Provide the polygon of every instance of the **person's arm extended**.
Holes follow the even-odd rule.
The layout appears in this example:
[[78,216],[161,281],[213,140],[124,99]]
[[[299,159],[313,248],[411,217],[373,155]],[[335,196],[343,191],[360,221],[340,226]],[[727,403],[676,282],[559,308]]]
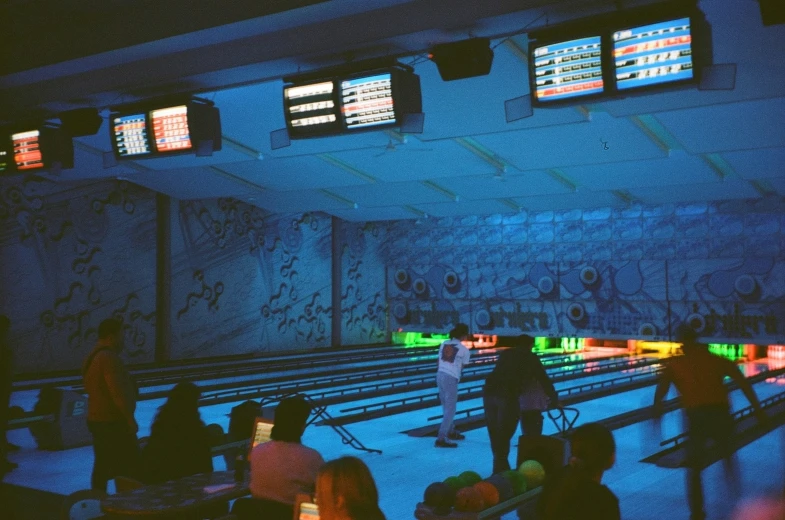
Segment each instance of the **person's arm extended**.
[[747,379],[741,372],[737,365],[729,361],[726,365],[725,375],[729,376],[736,383],[757,413],[762,413],[762,409],[756,393]]
[[658,417],[662,414],[662,403],[672,383],[669,371],[667,365],[660,375],[655,391],[653,403],[654,414]]
[[117,355],[105,355],[102,360],[104,367],[103,373],[107,387],[113,401],[125,418],[127,423],[134,432],[138,431],[138,427],[134,415],[136,404],[135,394],[133,386]]
[[552,407],[558,407],[559,401],[558,394],[544,367],[536,354],[532,354],[533,360],[532,368],[535,379],[539,382],[549,399]]

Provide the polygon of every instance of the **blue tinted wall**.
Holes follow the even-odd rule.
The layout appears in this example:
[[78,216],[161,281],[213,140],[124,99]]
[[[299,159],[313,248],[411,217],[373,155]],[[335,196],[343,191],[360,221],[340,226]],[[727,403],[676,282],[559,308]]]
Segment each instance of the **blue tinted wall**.
[[538,335],[620,338],[667,338],[676,325],[686,320],[705,337],[723,341],[785,342],[785,214],[781,200],[684,204],[529,213],[420,220],[419,225],[401,223],[391,226],[386,279],[391,329],[445,331],[458,321],[467,322],[477,332],[512,334],[522,331]]

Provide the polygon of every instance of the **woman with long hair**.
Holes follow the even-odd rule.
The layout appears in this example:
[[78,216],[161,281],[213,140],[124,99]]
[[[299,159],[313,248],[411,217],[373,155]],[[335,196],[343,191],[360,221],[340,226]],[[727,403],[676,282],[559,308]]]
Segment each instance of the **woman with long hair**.
[[319,508],[320,520],[386,520],[378,505],[378,493],[376,485],[368,467],[359,458],[348,456],[325,463],[317,474],[316,487],[316,501]]
[[171,391],[165,404],[160,407],[151,428],[151,434],[142,454],[142,465],[141,480],[148,484],[159,483],[199,473],[213,472],[213,468],[210,441],[207,430],[200,416],[198,403],[200,396],[200,390],[195,384],[184,382],[176,385]]

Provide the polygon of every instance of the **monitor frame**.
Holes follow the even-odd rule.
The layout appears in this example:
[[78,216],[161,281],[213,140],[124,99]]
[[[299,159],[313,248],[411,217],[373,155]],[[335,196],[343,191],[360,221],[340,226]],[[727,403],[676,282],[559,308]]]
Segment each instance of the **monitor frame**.
[[[696,86],[700,83],[702,69],[712,63],[711,29],[703,13],[694,5],[683,5],[673,3],[657,4],[632,11],[625,16],[621,16],[608,32],[610,60],[611,69],[610,74],[613,95],[617,98],[622,98],[655,92],[664,92],[670,90],[680,90]],[[619,82],[616,76],[617,68],[614,53],[615,42],[612,37],[614,33],[677,20],[683,18],[688,18],[690,23],[692,73],[691,77],[624,88],[619,88]]]
[[[405,115],[422,112],[422,96],[419,76],[409,67],[399,64],[386,64],[382,66],[376,66],[361,70],[348,70],[344,68],[324,72],[323,76],[316,73],[294,78],[284,78],[285,83],[282,92],[284,115],[287,130],[291,139],[304,139],[343,135],[349,135],[401,126]],[[348,127],[344,113],[344,105],[341,98],[341,88],[342,82],[371,76],[390,73],[395,120],[387,123],[355,128]],[[290,88],[317,84],[330,81],[333,85],[332,100],[334,104],[337,121],[329,126],[315,125],[312,131],[292,127],[286,92]]]
[[[540,108],[549,107],[562,107],[566,105],[573,105],[580,104],[586,100],[595,100],[607,96],[610,91],[609,75],[610,69],[608,47],[608,40],[603,29],[597,30],[593,28],[571,25],[565,31],[551,30],[530,35],[528,54],[529,58],[529,81],[532,105]],[[600,40],[601,77],[603,81],[603,89],[599,92],[550,100],[540,100],[537,95],[536,59],[534,55],[536,48],[584,39],[598,36]]]
[[[114,156],[118,161],[135,160],[142,160],[183,155],[201,155],[200,150],[206,149],[206,155],[222,149],[221,127],[219,111],[212,102],[204,99],[180,96],[134,103],[111,108],[109,118],[109,133]],[[186,106],[186,110],[191,147],[177,150],[159,151],[156,142],[152,115],[155,111],[173,108],[179,106]],[[140,114],[145,115],[145,125],[149,152],[144,154],[120,155],[118,144],[115,135],[115,118]]]
[[[74,168],[74,150],[72,137],[60,127],[56,126],[31,124],[33,125],[20,125],[4,129],[2,138],[8,147],[8,165],[5,171],[0,172],[0,175],[19,174],[35,174],[39,172],[50,172],[53,168],[66,169]],[[42,163],[42,167],[19,169],[17,164],[13,148],[13,135],[31,131],[39,131],[38,140]]]

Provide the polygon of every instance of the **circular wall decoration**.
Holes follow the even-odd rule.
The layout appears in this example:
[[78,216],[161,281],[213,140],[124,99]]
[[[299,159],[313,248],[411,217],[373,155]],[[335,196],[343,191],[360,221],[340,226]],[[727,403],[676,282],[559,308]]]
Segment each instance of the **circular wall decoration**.
[[408,316],[408,309],[406,304],[401,302],[393,304],[392,312],[393,316],[399,321],[404,321]]
[[580,280],[584,285],[589,286],[596,284],[599,278],[599,275],[595,267],[588,266],[581,269],[580,274]]
[[757,283],[755,279],[751,276],[747,274],[744,274],[737,277],[734,284],[735,289],[740,295],[745,296],[750,296],[756,291],[757,287]]
[[686,320],[687,325],[692,328],[695,332],[700,333],[704,331],[706,326],[705,318],[701,314],[693,313],[688,316]]
[[428,296],[428,286],[426,282],[423,278],[416,278],[412,284],[412,288],[415,294],[419,297],[424,297]]
[[456,272],[449,270],[444,274],[443,281],[444,285],[448,292],[452,293],[457,292],[460,288],[460,280]]
[[639,327],[638,333],[640,336],[649,337],[656,335],[657,331],[656,327],[652,323],[644,322]]
[[402,288],[408,286],[410,280],[408,272],[404,269],[398,269],[395,273],[394,277],[396,285]]
[[573,303],[568,306],[567,311],[568,318],[572,321],[575,322],[581,321],[585,316],[585,309],[582,303]]
[[490,328],[492,324],[491,316],[489,312],[485,309],[481,309],[475,313],[475,323],[481,328]]
[[552,277],[548,276],[542,276],[538,282],[537,287],[539,292],[544,295],[551,293],[554,289],[555,285]]

